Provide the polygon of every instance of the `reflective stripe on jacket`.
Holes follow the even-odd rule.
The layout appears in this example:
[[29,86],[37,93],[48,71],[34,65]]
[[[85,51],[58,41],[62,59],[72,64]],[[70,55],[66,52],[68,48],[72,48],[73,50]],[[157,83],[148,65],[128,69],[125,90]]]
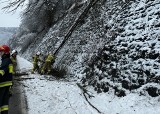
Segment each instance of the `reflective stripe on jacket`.
[[0,109],[0,113],[4,111],[8,111],[9,110],[9,106],[7,105],[3,105],[5,106],[1,106]]
[[11,60],[10,57],[3,58],[2,56],[2,61],[0,69],[0,87],[11,86],[12,84],[12,79],[13,69],[13,65]]

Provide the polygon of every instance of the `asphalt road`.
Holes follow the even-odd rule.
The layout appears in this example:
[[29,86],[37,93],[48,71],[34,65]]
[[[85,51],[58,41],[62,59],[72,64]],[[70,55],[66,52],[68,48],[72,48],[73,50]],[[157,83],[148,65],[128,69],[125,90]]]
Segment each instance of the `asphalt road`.
[[9,114],[28,114],[27,111],[27,104],[24,89],[23,91],[23,86],[21,82],[22,81],[14,81],[13,90],[13,94],[10,98],[9,105]]

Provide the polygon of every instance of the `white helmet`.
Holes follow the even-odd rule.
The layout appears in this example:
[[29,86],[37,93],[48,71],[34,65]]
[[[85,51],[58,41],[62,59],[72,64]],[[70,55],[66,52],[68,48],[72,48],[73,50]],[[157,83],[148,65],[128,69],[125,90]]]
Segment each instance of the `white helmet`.
[[48,55],[52,55],[52,54],[51,50],[49,53],[48,51]]
[[17,50],[12,50],[11,54],[12,56],[15,52],[17,54],[18,53]]
[[36,54],[37,55],[38,55],[42,54],[38,51]]

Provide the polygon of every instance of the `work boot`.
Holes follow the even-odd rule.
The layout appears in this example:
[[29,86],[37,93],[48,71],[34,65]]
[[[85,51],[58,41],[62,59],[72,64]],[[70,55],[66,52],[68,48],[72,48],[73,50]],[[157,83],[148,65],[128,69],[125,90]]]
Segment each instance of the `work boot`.
[[51,74],[51,70],[48,70],[47,74],[49,74],[47,75]]
[[41,74],[43,75],[44,74],[44,70],[41,70]]

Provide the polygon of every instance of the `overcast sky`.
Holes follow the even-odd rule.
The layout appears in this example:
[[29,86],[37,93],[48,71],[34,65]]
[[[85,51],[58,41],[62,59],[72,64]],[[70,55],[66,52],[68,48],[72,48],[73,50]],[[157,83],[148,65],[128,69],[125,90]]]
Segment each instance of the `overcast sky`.
[[6,6],[4,5],[6,4],[0,4],[0,27],[19,27],[19,26],[21,22],[20,13],[20,9],[18,10],[14,13],[5,13],[3,9],[2,11],[2,7]]

